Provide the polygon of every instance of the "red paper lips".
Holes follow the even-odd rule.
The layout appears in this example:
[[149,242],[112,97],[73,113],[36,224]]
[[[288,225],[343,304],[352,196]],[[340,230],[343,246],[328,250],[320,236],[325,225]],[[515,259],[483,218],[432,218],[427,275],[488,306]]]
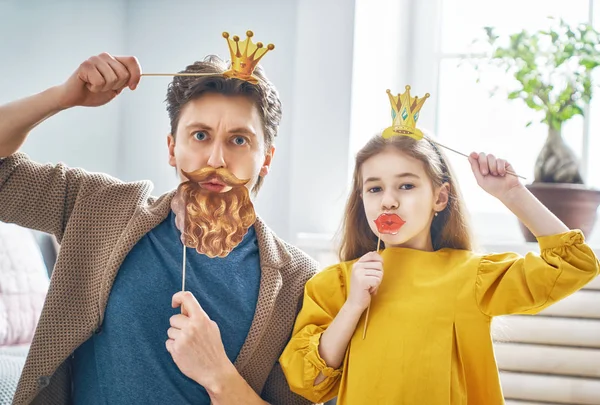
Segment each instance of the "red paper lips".
[[402,218],[395,214],[388,214],[384,213],[379,216],[375,221],[377,227],[380,234],[397,234],[402,226],[406,223]]

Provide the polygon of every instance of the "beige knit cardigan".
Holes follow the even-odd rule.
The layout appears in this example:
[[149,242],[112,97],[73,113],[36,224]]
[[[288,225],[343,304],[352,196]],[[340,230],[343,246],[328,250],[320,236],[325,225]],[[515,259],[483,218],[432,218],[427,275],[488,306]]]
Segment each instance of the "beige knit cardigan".
[[[173,192],[155,198],[150,196],[152,185],[149,181],[125,183],[106,175],[69,168],[64,165],[39,164],[32,161],[21,152],[0,160],[0,221],[16,224],[55,235],[62,246],[52,275],[48,294],[12,404],[70,404],[71,381],[70,374],[70,360],[75,349],[101,328],[105,309],[113,282],[123,260],[141,237],[164,220],[168,215]],[[249,333],[235,362],[236,368],[254,390],[265,400],[273,404],[310,404],[290,391],[278,363],[278,358],[290,337],[295,317],[300,307],[304,284],[317,270],[317,264],[303,252],[277,238],[259,217],[255,225],[259,248],[261,275],[257,307]]]

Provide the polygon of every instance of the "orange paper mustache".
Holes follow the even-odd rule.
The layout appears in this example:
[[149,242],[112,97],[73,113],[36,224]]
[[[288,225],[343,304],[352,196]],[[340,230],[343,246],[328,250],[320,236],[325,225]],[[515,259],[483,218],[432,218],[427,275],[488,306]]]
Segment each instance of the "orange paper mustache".
[[192,172],[188,172],[181,170],[185,177],[187,177],[191,182],[201,183],[214,178],[224,183],[228,186],[233,187],[245,185],[249,180],[243,180],[238,178],[226,168],[221,168],[205,167]]
[[[254,223],[256,219],[255,211],[246,186],[249,180],[241,180],[225,168],[216,169],[211,167],[207,167],[191,172],[181,171],[190,180],[180,184],[172,203],[172,208],[176,216],[175,222],[177,227],[181,232],[182,243],[186,246],[196,249],[198,253],[204,254],[210,257],[225,257],[242,241],[248,230]],[[231,190],[224,192],[212,191],[202,187],[202,183],[216,182],[229,186]]]

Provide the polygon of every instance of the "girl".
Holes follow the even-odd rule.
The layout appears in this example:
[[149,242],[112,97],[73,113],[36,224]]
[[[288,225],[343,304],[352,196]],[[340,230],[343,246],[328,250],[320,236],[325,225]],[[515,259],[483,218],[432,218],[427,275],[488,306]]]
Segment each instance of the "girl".
[[[491,317],[508,314],[534,314],[583,287],[599,273],[600,264],[579,230],[571,231],[551,213],[513,176],[505,174],[511,167],[508,163],[491,155],[472,153],[469,159],[478,184],[486,191],[504,203],[538,238],[541,254],[522,257],[512,253],[481,255],[473,253],[469,230],[456,181],[443,154],[429,141],[397,136],[387,139],[377,135],[357,154],[352,191],[347,204],[340,257],[343,262],[323,270],[307,282],[303,305],[296,322],[292,338],[280,358],[282,368],[293,391],[315,402],[327,401],[338,395],[338,405],[357,404],[504,404],[490,334]],[[376,253],[379,235],[385,249]],[[363,330],[366,318],[368,328],[364,339]]]

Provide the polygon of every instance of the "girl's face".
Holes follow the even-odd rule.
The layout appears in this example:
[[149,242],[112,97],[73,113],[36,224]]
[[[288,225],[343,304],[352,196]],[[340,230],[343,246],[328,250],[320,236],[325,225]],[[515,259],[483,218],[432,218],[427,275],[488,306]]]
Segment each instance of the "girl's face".
[[435,212],[443,210],[447,204],[449,187],[446,183],[440,187],[435,187],[425,171],[425,166],[423,162],[404,153],[390,148],[366,160],[360,170],[362,182],[362,195],[366,217],[372,231],[380,237],[387,247],[406,247],[422,250],[432,250],[430,228]]

